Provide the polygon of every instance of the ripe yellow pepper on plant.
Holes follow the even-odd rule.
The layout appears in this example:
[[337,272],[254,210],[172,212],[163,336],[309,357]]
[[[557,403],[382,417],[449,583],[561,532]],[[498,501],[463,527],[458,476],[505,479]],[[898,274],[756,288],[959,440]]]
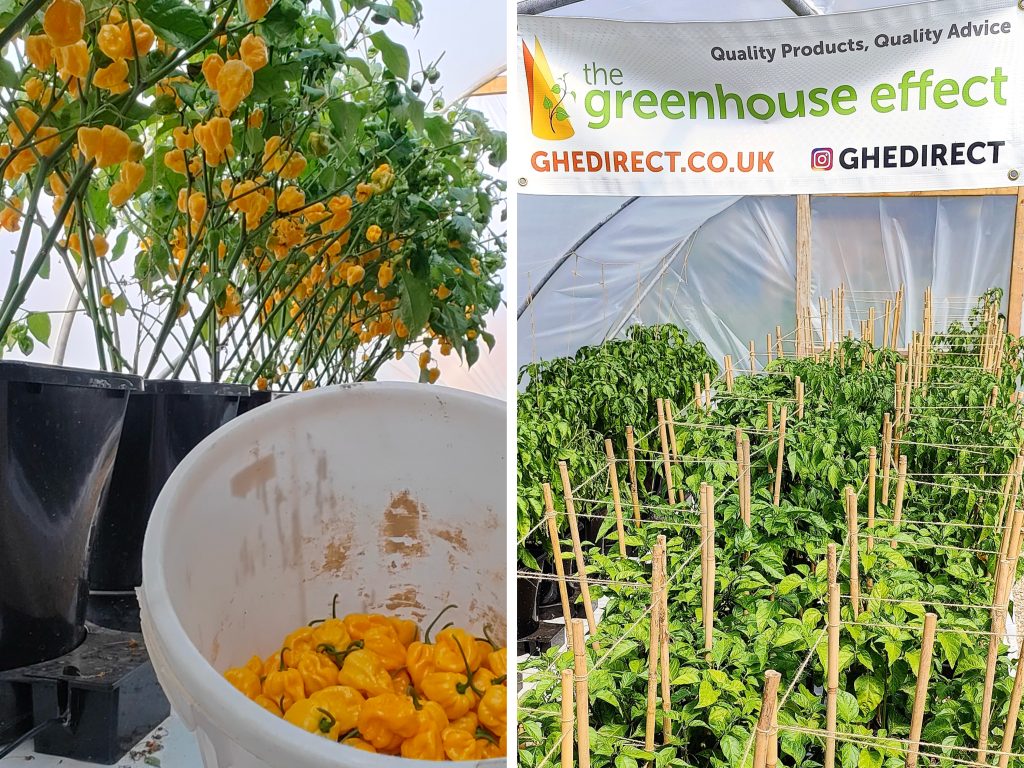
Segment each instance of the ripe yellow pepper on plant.
[[57,47],[69,46],[82,39],[85,27],[86,13],[83,4],[78,0],[52,0],[45,10],[43,20],[43,28],[53,45]]

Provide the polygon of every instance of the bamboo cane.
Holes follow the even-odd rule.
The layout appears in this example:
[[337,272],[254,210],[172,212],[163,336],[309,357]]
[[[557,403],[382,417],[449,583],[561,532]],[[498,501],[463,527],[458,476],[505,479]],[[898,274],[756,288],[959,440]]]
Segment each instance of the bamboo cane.
[[870,553],[873,549],[874,544],[873,531],[875,520],[876,486],[877,460],[877,452],[875,446],[869,447],[869,462],[867,516],[868,537],[867,540],[867,551]]
[[695,409],[699,411],[702,407],[703,401],[703,393],[699,382],[695,381],[694,384],[694,405]]
[[657,543],[652,549],[651,555],[652,565],[650,622],[647,700],[645,731],[645,749],[649,751],[653,750],[655,742],[655,716],[657,692],[657,682],[661,643],[661,630],[660,626],[661,616],[661,598],[660,594],[661,578],[661,559]]
[[840,324],[838,310],[838,293],[836,289],[833,289],[831,293],[832,335],[830,338],[833,344],[837,343],[839,339],[839,334],[838,329]]
[[546,512],[548,533],[551,543],[560,599],[566,630],[566,640],[571,646],[570,623],[572,619],[560,542],[558,534],[556,516],[554,508],[551,487],[549,483],[542,484]]
[[668,594],[667,571],[667,544],[665,535],[659,535],[657,540],[661,561],[660,571],[661,575],[660,593],[661,627],[660,659],[661,663],[661,690],[663,721],[663,743],[669,743],[672,735],[672,725],[671,716],[672,708],[670,682],[669,640],[668,621]]
[[888,505],[889,497],[890,479],[890,466],[892,459],[892,435],[893,427],[889,413],[885,413],[883,419],[883,433],[882,437],[883,441],[882,462],[882,484],[881,501],[883,505]]
[[754,768],[767,768],[767,763],[769,751],[769,740],[771,736],[771,723],[775,720],[778,704],[777,694],[782,674],[773,670],[766,671],[760,715],[756,728],[754,751]]
[[[907,472],[907,460],[906,456],[900,456],[897,479],[893,517],[893,526],[898,530],[900,526],[904,501],[905,487]],[[895,548],[895,542],[891,545]]]
[[777,325],[775,329],[776,339],[776,358],[781,359],[785,356],[783,347],[782,334],[781,326]]
[[751,523],[752,505],[750,444],[749,437],[744,436],[743,441],[743,448],[744,470],[742,488],[745,501],[745,513],[744,522],[748,528]]
[[726,382],[727,392],[732,393],[733,389],[733,374],[732,355],[725,355],[724,360],[724,364],[726,375]]
[[848,522],[848,529],[850,560],[850,599],[852,604],[854,620],[859,617],[860,607],[859,556],[859,531],[857,501],[856,495],[852,487],[846,485],[846,502]]
[[[596,634],[596,624],[586,571],[586,566],[580,539],[572,491],[566,461],[560,461],[559,466],[567,515],[569,520],[570,530],[584,607],[586,617],[591,636]],[[596,640],[593,647],[597,648]]]
[[1002,603],[1003,585],[1007,578],[1008,561],[1001,557],[997,566],[992,607],[988,650],[984,683],[978,748],[976,760],[981,764],[987,764],[989,728],[991,721],[991,711],[998,650],[1005,623],[1005,611]]
[[886,299],[884,307],[883,336],[883,348],[889,348],[890,330],[890,325],[892,310],[892,300]]
[[676,502],[676,497],[672,477],[671,464],[669,454],[667,429],[665,415],[664,400],[659,397],[656,401],[656,405],[663,463],[663,469],[669,503],[673,506]]
[[574,659],[574,672],[576,687],[576,721],[578,756],[578,768],[590,768],[589,700],[588,679],[586,652],[583,640],[584,636],[584,622],[580,619],[574,619],[572,624]]
[[756,371],[756,357],[755,344],[752,339],[749,343],[748,353],[749,353],[750,374],[753,375]]
[[767,405],[767,431],[772,432],[774,429],[774,403],[770,401]]
[[674,412],[671,399],[665,398],[664,403],[666,427],[669,437],[670,457],[673,465],[678,464],[679,458]]
[[712,395],[710,374],[706,372],[703,375],[703,379],[704,391],[706,399],[706,409],[710,410],[712,406]]
[[624,559],[627,555],[625,541],[625,534],[616,461],[612,441],[606,438],[605,447],[613,505],[615,511],[619,553]]
[[709,560],[708,553],[709,531],[708,499],[707,490],[709,485],[705,482],[701,484],[699,491],[700,535],[701,563],[701,619],[706,639],[708,618],[710,612],[709,603]]
[[827,320],[828,322],[827,305],[824,296],[819,296],[819,313],[821,329],[821,336],[823,348],[828,345],[829,341]]
[[931,670],[932,653],[936,627],[936,614],[930,612],[925,614],[925,618],[921,652],[918,667],[917,681],[912,712],[910,734],[910,743],[906,759],[906,768],[916,768],[923,720],[925,703]]
[[795,390],[797,402],[797,419],[802,421],[804,412],[804,386],[801,377],[797,376],[795,378]]
[[787,406],[783,405],[781,409],[780,416],[777,461],[775,479],[773,502],[775,507],[780,507],[781,487],[783,469],[787,414]]
[[573,758],[573,674],[572,670],[566,669],[561,672],[561,735],[561,768],[572,768]]
[[875,343],[875,326],[877,322],[876,309],[874,306],[870,306],[868,313],[868,343],[873,346]]
[[635,443],[634,428],[631,426],[626,426],[626,438],[629,474],[629,481],[631,500],[635,523],[639,527],[641,523],[635,451]]
[[707,505],[707,555],[708,559],[707,598],[708,607],[704,617],[705,647],[709,657],[713,644],[714,611],[715,607],[716,557],[715,543],[716,529],[714,488],[708,483],[706,487]]
[[833,542],[828,547],[828,610],[827,636],[826,730],[825,757],[824,768],[835,768],[835,756],[837,720],[837,701],[839,677],[839,667],[838,660],[840,645],[840,590],[837,580],[838,570],[836,546]]

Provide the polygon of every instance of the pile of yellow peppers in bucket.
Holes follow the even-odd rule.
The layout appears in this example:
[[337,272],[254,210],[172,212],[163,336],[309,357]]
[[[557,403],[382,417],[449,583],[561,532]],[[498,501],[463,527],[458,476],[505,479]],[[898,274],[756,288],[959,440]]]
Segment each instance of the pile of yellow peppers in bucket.
[[288,634],[279,650],[265,659],[254,655],[244,666],[231,668],[224,673],[227,680],[250,699],[272,713],[315,735],[366,751],[423,760],[477,760],[506,756],[507,649],[487,637],[479,638],[461,628],[446,625],[431,641],[431,630],[450,605],[440,612],[419,641],[419,627],[414,621],[378,614],[352,614],[336,618],[337,595],[331,618],[315,621]]

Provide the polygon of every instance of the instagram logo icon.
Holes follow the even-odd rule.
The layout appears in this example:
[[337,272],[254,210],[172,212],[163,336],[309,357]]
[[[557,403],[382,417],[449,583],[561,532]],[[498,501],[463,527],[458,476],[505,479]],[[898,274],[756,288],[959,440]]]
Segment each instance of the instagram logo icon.
[[831,170],[833,166],[833,149],[828,147],[813,149],[811,153],[811,169],[815,171],[824,171]]

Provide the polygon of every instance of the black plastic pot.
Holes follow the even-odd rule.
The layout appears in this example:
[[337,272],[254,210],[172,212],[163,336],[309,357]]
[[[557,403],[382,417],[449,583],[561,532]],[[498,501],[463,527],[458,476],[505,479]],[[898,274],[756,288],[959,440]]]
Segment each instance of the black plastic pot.
[[240,397],[238,412],[239,416],[252,410],[257,407],[270,403],[273,397],[273,393],[268,390],[258,390],[252,389],[247,396]]
[[93,593],[90,600],[89,619],[108,628],[138,631],[137,610],[123,610],[125,602],[136,606],[133,595],[142,578],[141,554],[145,531],[152,508],[167,479],[185,456],[208,435],[237,416],[241,400],[250,394],[248,386],[172,380],[146,380],[143,391],[130,395],[108,494],[98,517],[91,545],[89,586]]
[[0,671],[59,657],[76,647],[85,637],[88,547],[90,533],[113,466],[129,393],[142,385],[139,377],[20,362],[0,362],[0,575]]
[[520,576],[517,580],[517,638],[524,638],[536,632],[540,625],[537,603],[539,580]]

